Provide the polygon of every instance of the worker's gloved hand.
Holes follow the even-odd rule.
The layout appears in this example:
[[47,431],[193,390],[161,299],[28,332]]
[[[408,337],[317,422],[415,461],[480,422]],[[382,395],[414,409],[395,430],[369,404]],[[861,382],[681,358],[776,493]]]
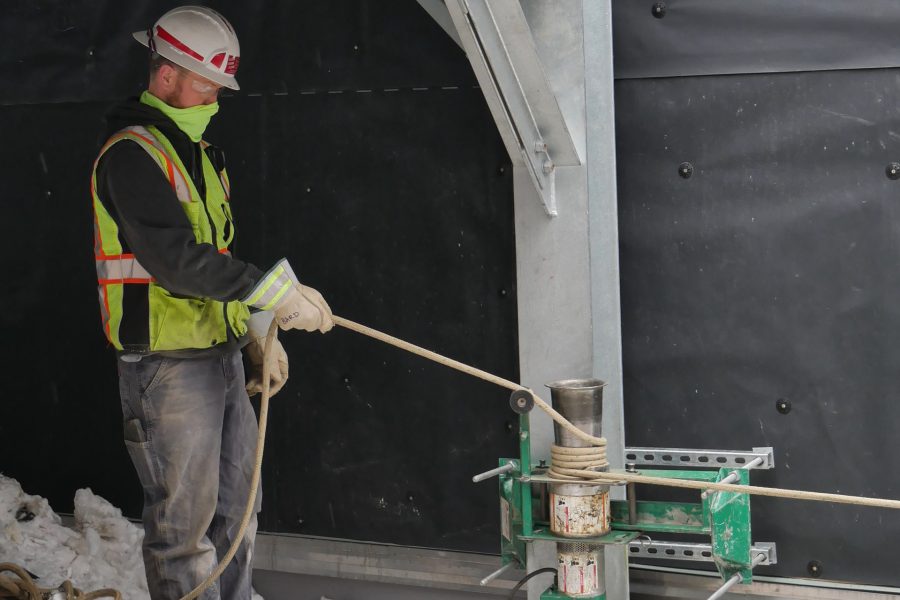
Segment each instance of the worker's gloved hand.
[[[263,391],[263,378],[264,356],[268,326],[271,322],[271,313],[255,313],[248,322],[248,334],[251,338],[250,342],[244,349],[248,369],[247,374],[246,389],[249,396],[253,396]],[[288,378],[288,359],[285,351],[277,336],[277,332],[271,348],[272,355],[270,371],[270,397],[274,396],[284,385]]]
[[281,330],[298,329],[309,331],[317,330],[326,334],[334,325],[330,308],[320,293],[312,288],[298,283],[287,292],[275,309],[275,317]]

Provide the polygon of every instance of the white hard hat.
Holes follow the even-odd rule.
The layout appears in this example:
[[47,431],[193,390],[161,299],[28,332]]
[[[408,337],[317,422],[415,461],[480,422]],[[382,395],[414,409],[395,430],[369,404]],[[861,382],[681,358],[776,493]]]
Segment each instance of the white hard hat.
[[216,11],[202,6],[182,6],[165,13],[149,30],[136,32],[132,35],[136,40],[170,61],[218,84],[234,90],[240,89],[235,77],[240,57],[239,43],[234,30],[228,21]]

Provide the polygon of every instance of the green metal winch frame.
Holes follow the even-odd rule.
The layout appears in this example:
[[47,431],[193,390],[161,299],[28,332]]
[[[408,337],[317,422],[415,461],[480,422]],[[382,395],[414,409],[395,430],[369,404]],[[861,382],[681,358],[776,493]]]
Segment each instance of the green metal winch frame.
[[[736,583],[752,583],[754,566],[774,564],[776,560],[775,545],[771,543],[752,544],[750,498],[748,494],[729,492],[702,492],[699,502],[638,501],[633,484],[627,484],[627,500],[610,501],[611,530],[606,535],[586,538],[561,537],[551,532],[548,517],[541,506],[548,483],[572,483],[551,478],[547,474],[548,468],[542,459],[535,464],[532,455],[529,413],[519,414],[519,458],[500,458],[498,472],[501,510],[501,558],[504,566],[512,564],[525,568],[527,564],[527,545],[535,540],[593,545],[628,545],[628,556],[652,559],[712,562],[726,583],[714,598]],[[645,476],[708,482],[749,483],[749,471],[754,468],[773,468],[772,448],[755,448],[749,452],[643,448],[626,450],[627,470]],[[553,586],[541,595],[542,600],[572,598]],[[688,541],[654,540],[650,534],[689,536]],[[588,599],[605,600],[605,593]],[[709,542],[696,542],[696,536],[701,536]],[[665,466],[660,469],[647,469],[643,466]],[[585,485],[598,485],[596,480]]]

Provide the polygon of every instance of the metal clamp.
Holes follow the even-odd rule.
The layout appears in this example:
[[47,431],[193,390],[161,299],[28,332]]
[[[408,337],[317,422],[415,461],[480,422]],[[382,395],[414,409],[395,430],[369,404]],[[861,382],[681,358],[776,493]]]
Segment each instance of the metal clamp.
[[751,548],[751,553],[761,554],[764,555],[763,561],[757,564],[764,566],[777,564],[777,557],[776,544],[773,542],[755,542]]

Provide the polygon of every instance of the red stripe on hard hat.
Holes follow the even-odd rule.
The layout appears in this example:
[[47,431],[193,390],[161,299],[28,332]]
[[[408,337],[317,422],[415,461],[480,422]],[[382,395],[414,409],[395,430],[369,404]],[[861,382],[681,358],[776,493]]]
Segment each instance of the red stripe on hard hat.
[[217,54],[211,59],[210,63],[217,68],[220,68],[225,58],[225,54],[226,53],[222,52]]
[[238,56],[229,56],[227,64],[225,69],[225,73],[230,75],[234,75],[237,71],[240,59]]
[[199,61],[203,62],[203,57],[176,38],[162,27],[157,24],[156,31],[156,36],[167,42],[177,49],[185,53]]

